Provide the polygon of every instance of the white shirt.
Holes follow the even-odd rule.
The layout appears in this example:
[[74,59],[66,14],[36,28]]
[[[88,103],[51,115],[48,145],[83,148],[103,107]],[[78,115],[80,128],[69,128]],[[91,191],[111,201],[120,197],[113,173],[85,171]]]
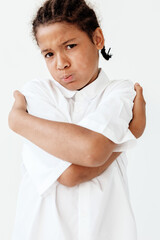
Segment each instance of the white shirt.
[[65,88],[53,79],[35,79],[27,83],[24,87],[22,91],[27,100],[27,109],[30,114],[46,119],[57,121],[72,123],[79,125],[102,134],[119,145],[114,152],[123,152],[101,175],[89,181],[85,182],[73,187],[67,187],[61,184],[57,180],[59,177],[72,163],[60,159],[44,151],[25,139],[22,154],[22,179],[19,190],[15,222],[12,240],[136,240],[136,228],[135,221],[130,202],[128,189],[126,172],[127,160],[124,152],[130,147],[134,145],[136,140],[128,128],[128,124],[132,118],[132,113],[133,101],[136,94],[134,88],[134,84],[129,80],[112,80],[111,82],[101,68],[98,78],[93,82],[79,91],[72,91]]

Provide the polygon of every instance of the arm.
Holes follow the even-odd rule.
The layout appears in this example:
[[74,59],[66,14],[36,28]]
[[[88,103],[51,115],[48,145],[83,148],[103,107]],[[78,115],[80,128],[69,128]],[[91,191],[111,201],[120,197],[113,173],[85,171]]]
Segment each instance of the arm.
[[47,152],[63,160],[68,161],[75,164],[85,166],[94,167],[102,165],[110,156],[116,144],[111,141],[103,135],[80,126],[73,124],[61,122],[51,121],[39,118],[31,115],[27,113],[26,108],[26,104],[24,96],[19,92],[15,91],[14,96],[15,98],[15,102],[11,111],[9,115],[9,125],[11,129],[20,135],[24,137]]
[[[121,153],[122,152],[114,152],[109,158],[102,166],[96,167],[84,167],[73,164],[63,172],[63,174],[59,177],[58,181],[62,184],[69,187],[72,187],[81,183],[84,182],[88,181],[98,176],[106,170],[112,163]],[[143,134],[145,128],[146,122],[145,106],[146,104],[143,95],[143,90],[141,86],[136,84],[135,83],[136,96],[134,100],[133,113],[133,118],[129,125],[129,128],[135,137],[138,138]]]
[[146,124],[146,118],[145,109],[146,103],[143,96],[143,89],[137,82],[135,85],[136,94],[137,93],[135,98],[134,101],[133,113],[133,117],[129,125],[129,128],[130,130],[136,138],[138,138],[143,134]]
[[[9,116],[9,124],[11,128],[15,131],[18,131],[16,130],[16,126],[17,126],[23,129],[26,125],[26,123],[23,125],[25,126],[19,125],[19,121],[20,122],[28,119],[21,119],[17,118],[17,116],[21,116],[21,114],[25,113],[26,115],[26,111],[25,98],[24,99],[23,95],[19,94],[19,96],[15,96],[16,98],[16,100],[12,110]],[[98,169],[104,171],[103,166],[105,169],[105,163],[108,159],[109,162],[108,156],[107,159],[105,155],[103,155],[103,159],[104,163],[100,163],[99,155],[97,154],[98,152],[96,148],[98,145],[99,144],[102,150],[106,150],[105,148],[105,144],[103,144],[103,141],[99,141],[99,140],[97,137],[96,140],[92,146],[97,146],[93,149],[92,153],[94,154],[94,150],[97,157],[97,162],[98,162],[97,166],[101,166],[103,167]],[[78,175],[78,169],[79,166],[77,165],[77,172],[75,171],[76,175],[77,176],[80,176],[80,174]],[[107,138],[103,137],[101,134],[97,134],[105,140],[107,140]],[[48,132],[49,130],[50,134],[53,129],[52,130],[52,126],[50,126]],[[37,127],[37,123],[35,120],[35,128]],[[86,161],[86,156],[84,156],[84,159],[81,160]],[[87,166],[89,166],[88,161],[86,165]],[[33,125],[32,124],[31,129],[33,129]],[[47,126],[41,126],[41,128],[45,127]],[[83,155],[81,153],[79,158]],[[47,138],[46,141],[48,140],[48,136],[45,138]],[[34,118],[36,120],[40,118]],[[76,154],[79,156],[76,151],[75,155]],[[132,130],[133,133],[134,129],[134,127]],[[45,141],[44,142],[44,144],[47,144]],[[72,179],[74,180],[74,175]],[[82,165],[81,162],[79,165]],[[62,134],[63,136],[63,132],[62,130]],[[97,171],[97,169],[93,169],[95,170]],[[94,177],[92,174],[92,178]],[[27,134],[27,131],[26,133],[23,134]],[[74,171],[75,169],[75,167],[74,166]],[[82,168],[79,168],[80,169],[82,170]],[[46,121],[47,122],[45,119],[44,122]],[[132,125],[133,127],[135,126],[133,125]],[[36,130],[39,131],[39,129]],[[43,144],[43,142],[40,143]],[[53,147],[53,145],[50,146]],[[72,166],[73,165],[69,166],[72,167]],[[77,180],[76,177],[75,180]],[[68,181],[68,179],[65,180]],[[116,156],[115,159],[117,158]],[[33,117],[32,115],[31,117]],[[48,122],[50,122],[49,120]],[[44,130],[43,128],[42,130]],[[92,132],[91,130],[90,132]],[[93,133],[95,133],[94,131]],[[40,140],[39,138],[38,140]],[[96,166],[95,164],[94,166]],[[97,172],[95,173],[97,174]],[[18,98],[20,99],[17,99]],[[41,119],[40,120],[41,122]]]
[[73,164],[66,169],[63,173],[58,179],[58,182],[65,186],[72,187],[84,182],[88,181],[98,176],[104,172],[112,163],[121,153],[122,152],[114,152],[104,164],[98,167],[86,167]]

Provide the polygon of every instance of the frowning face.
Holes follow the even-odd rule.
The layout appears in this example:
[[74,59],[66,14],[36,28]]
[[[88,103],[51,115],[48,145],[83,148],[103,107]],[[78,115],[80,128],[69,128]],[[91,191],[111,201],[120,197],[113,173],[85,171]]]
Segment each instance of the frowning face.
[[98,74],[98,68],[99,54],[98,50],[103,48],[104,41],[103,40],[103,35],[101,29],[97,28],[94,34],[93,41],[88,37],[87,33],[78,29],[75,25],[63,22],[58,23],[54,23],[47,26],[39,26],[36,37],[39,46],[44,57],[49,71],[53,78],[63,86],[70,90],[77,90],[82,88],[92,82],[97,78]]

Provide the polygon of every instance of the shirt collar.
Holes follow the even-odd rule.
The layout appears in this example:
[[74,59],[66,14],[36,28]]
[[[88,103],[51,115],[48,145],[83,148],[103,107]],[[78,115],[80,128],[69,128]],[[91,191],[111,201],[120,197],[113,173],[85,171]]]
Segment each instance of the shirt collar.
[[106,87],[109,83],[109,80],[105,72],[100,68],[99,74],[98,76],[95,80],[85,87],[78,91],[79,90],[73,90],[75,91],[69,90],[67,89],[60,84],[56,81],[53,79],[56,85],[60,90],[62,93],[66,98],[70,98],[74,97],[76,99],[74,100],[79,100],[84,99],[84,97],[90,100],[92,99],[102,92]]
[[69,90],[61,85],[61,84],[56,81],[57,80],[51,79],[53,80],[55,84],[62,93],[66,98],[71,98],[77,93],[75,92],[79,92],[77,90],[71,91],[73,90]]

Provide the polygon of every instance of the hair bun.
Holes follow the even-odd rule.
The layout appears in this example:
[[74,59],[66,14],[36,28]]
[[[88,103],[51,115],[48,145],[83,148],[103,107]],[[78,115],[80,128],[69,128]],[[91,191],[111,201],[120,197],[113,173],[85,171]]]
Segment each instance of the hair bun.
[[112,53],[111,55],[110,52],[111,48],[110,47],[107,53],[106,52],[105,45],[101,51],[102,56],[107,60],[108,60],[112,57]]

